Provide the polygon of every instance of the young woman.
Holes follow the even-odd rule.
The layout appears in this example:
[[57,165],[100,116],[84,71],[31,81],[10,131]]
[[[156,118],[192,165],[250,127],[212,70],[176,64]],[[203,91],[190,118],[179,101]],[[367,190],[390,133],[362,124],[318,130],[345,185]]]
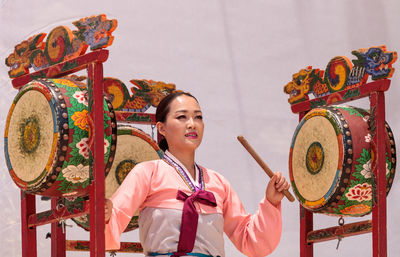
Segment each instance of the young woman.
[[268,184],[265,198],[260,202],[258,211],[252,215],[246,213],[241,202],[227,180],[217,172],[198,165],[195,161],[195,151],[202,141],[204,126],[201,109],[196,99],[188,93],[179,92],[168,95],[160,103],[156,112],[157,130],[165,138],[160,142],[160,146],[165,152],[163,159],[140,163],[128,175],[111,200],[106,200],[106,249],[120,249],[120,236],[136,211],[140,210],[139,221],[140,240],[146,256],[225,256],[224,250],[223,233],[224,231],[236,247],[247,256],[264,256],[270,254],[279,243],[282,227],[280,202],[283,197],[282,191],[289,188],[289,184],[283,176],[277,171]]

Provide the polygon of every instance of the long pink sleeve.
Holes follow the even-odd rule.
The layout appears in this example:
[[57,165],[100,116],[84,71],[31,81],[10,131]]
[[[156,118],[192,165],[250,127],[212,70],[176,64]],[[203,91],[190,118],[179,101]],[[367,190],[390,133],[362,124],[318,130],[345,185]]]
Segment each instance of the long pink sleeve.
[[124,181],[115,193],[111,199],[113,203],[113,208],[111,217],[105,228],[105,244],[106,250],[119,249],[120,247],[120,236],[127,226],[135,212],[138,210],[147,197],[150,186],[151,177],[155,168],[154,162],[147,162],[145,163],[141,163],[135,166],[134,170],[128,174]]
[[247,256],[252,257],[256,257],[265,256],[271,253],[277,246],[280,240],[282,228],[281,208],[280,203],[277,207],[273,205],[265,198],[260,202],[258,210],[255,214],[251,215],[246,213],[242,204],[236,193],[232,189],[227,181],[224,181],[226,193],[226,199],[224,199],[224,231],[236,247]]

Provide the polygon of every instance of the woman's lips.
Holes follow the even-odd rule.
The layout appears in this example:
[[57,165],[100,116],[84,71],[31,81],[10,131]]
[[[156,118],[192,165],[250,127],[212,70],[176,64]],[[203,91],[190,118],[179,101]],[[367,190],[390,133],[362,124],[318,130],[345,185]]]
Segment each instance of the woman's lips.
[[192,132],[185,134],[185,137],[193,139],[196,139],[198,137],[197,133],[193,132]]

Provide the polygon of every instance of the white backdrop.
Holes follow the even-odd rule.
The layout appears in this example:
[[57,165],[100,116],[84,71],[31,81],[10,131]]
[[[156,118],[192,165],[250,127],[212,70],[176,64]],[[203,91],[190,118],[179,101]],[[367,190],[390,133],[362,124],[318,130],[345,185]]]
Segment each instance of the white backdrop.
[[[14,50],[14,46],[35,33],[42,32],[49,33],[56,25],[65,25],[73,29],[72,22],[81,18],[102,13],[118,20],[114,43],[110,48],[110,56],[104,67],[104,75],[120,78],[127,86],[131,78],[159,80],[176,84],[178,88],[191,92],[199,99],[205,118],[206,130],[203,143],[198,152],[197,159],[200,164],[216,170],[228,178],[249,212],[255,212],[259,201],[264,195],[267,177],[250,156],[236,140],[237,135],[243,134],[273,170],[281,170],[288,178],[288,159],[290,142],[298,120],[297,116],[291,113],[283,87],[290,80],[292,74],[309,65],[324,69],[331,58],[338,55],[344,55],[352,59],[351,50],[385,44],[389,50],[400,50],[400,34],[398,28],[400,21],[400,2],[396,0],[379,1],[373,0],[302,1],[298,0],[266,1],[258,0],[169,0],[147,1],[132,0],[116,1],[96,1],[0,0],[0,80],[1,88],[0,105],[3,110],[0,114],[0,122],[2,134],[10,104],[17,92],[11,85],[4,59]],[[9,176],[3,153],[0,157],[0,184],[1,188],[0,207],[0,256],[21,256],[19,191]],[[299,208],[297,202],[293,203],[283,200],[283,232],[280,244],[271,256],[299,256]],[[371,234],[355,237],[345,238],[337,251],[335,241],[315,244],[315,256],[372,256],[372,239]],[[400,249],[399,204],[400,191],[399,176],[396,177],[388,199],[388,256],[399,256]],[[400,124],[399,113],[400,80],[396,70],[390,89],[386,95],[386,118],[394,131],[395,139],[399,143]],[[49,225],[38,228],[38,256],[50,256],[50,240],[44,237],[50,229]],[[336,225],[338,219],[321,215],[314,215],[315,229]],[[67,231],[67,239],[86,239],[90,235],[75,226]],[[226,256],[244,256],[226,239]],[[124,240],[137,240],[136,232],[122,235]],[[48,203],[38,202],[38,210],[48,210]],[[66,256],[89,256],[88,253],[70,253]],[[357,101],[357,106],[368,107],[368,101]],[[347,223],[365,219],[345,218]],[[393,65],[399,68],[398,62]]]

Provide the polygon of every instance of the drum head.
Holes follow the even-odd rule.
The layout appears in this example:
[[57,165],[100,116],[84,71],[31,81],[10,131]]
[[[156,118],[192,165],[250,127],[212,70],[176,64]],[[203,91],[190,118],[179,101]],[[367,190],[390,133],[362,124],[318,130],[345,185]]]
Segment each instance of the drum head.
[[22,90],[14,101],[10,110],[6,127],[6,141],[7,139],[6,157],[10,171],[17,182],[21,185],[34,184],[42,179],[49,171],[54,158],[54,150],[57,145],[58,136],[57,132],[58,128],[53,112],[54,106],[49,100],[50,94],[27,88],[26,90]]
[[338,184],[341,164],[343,159],[343,145],[342,138],[338,124],[335,119],[328,111],[320,109],[316,111],[311,111],[302,121],[296,129],[292,143],[290,158],[290,169],[292,184],[297,196],[301,203],[312,209],[321,207],[334,192]]
[[106,198],[111,198],[114,193],[119,187],[127,175],[134,167],[138,163],[162,158],[163,154],[154,140],[144,132],[128,124],[121,125],[123,126],[118,126],[117,135],[117,146],[114,161],[110,171],[106,178],[105,185],[106,183]]
[[339,158],[338,139],[334,128],[329,120],[322,116],[314,116],[304,123],[297,135],[293,150],[293,155],[292,164],[295,169],[293,169],[293,176],[297,186],[298,191],[303,197],[309,201],[316,201],[324,197],[331,187],[337,172],[338,162]]

